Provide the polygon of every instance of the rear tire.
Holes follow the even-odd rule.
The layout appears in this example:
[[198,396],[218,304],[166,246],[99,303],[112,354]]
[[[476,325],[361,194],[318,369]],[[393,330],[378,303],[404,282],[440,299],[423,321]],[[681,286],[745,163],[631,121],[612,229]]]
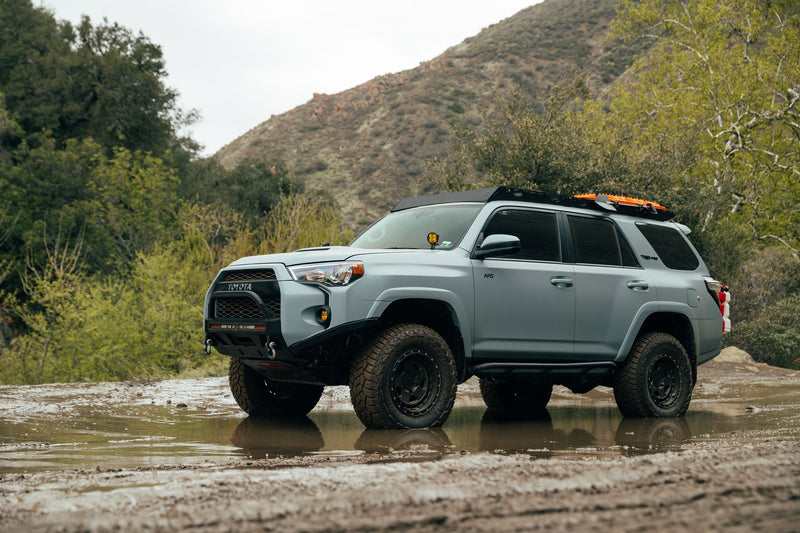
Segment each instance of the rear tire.
[[656,332],[643,335],[636,342],[628,357],[618,369],[614,377],[614,393],[617,404],[623,415],[627,417],[658,417],[663,418],[678,417],[685,414],[690,403],[693,386],[693,374],[689,358],[682,344],[674,337],[665,333]]
[[449,415],[455,399],[457,383],[456,367],[450,348],[443,338],[431,328],[417,324],[399,324],[386,329],[353,360],[349,380],[351,399],[356,413],[367,428],[376,429],[423,428],[441,426]]
[[490,409],[519,415],[529,413],[534,416],[541,413],[546,408],[552,393],[553,385],[545,381],[533,380],[525,382],[497,383],[491,381],[486,378],[480,378],[480,392],[486,406]]
[[231,391],[238,405],[248,414],[256,416],[287,417],[303,417],[312,410],[319,400],[323,391],[322,386],[274,381],[266,378],[244,363],[241,359],[235,357],[231,359],[229,370],[229,382]]

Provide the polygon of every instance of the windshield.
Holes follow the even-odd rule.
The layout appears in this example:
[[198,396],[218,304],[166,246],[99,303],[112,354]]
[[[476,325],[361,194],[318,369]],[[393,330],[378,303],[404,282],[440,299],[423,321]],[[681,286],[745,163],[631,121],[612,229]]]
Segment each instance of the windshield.
[[421,249],[430,248],[426,236],[432,232],[439,235],[439,243],[436,249],[451,249],[458,244],[472,221],[483,206],[479,203],[449,204],[428,206],[409,209],[392,213],[379,220],[360,235],[350,245],[362,248],[404,248]]

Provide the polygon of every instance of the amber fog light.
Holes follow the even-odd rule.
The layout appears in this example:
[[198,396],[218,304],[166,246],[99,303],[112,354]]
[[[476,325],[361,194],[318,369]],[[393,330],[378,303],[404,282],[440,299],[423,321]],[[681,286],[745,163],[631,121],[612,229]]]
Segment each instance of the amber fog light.
[[329,306],[325,306],[318,309],[316,315],[316,320],[321,324],[326,326],[330,323],[331,317],[331,312]]

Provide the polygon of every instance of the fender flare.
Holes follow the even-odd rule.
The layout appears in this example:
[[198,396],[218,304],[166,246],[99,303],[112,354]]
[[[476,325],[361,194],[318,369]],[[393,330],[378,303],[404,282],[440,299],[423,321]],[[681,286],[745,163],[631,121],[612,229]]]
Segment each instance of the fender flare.
[[460,331],[463,343],[464,356],[467,361],[471,358],[472,338],[469,315],[461,299],[454,293],[445,289],[424,287],[403,287],[388,289],[381,293],[374,302],[368,313],[368,318],[380,318],[390,305],[400,300],[430,300],[444,303],[451,311],[455,325]]
[[[645,323],[652,315],[660,313],[678,315],[684,317],[689,324],[695,323],[693,311],[688,305],[674,302],[657,302],[648,302],[639,308],[627,332],[614,361],[618,363],[624,361],[630,352]],[[692,326],[692,336],[694,343],[694,347],[698,346],[699,340],[699,333],[698,328]],[[696,360],[696,353],[688,353],[692,361]]]

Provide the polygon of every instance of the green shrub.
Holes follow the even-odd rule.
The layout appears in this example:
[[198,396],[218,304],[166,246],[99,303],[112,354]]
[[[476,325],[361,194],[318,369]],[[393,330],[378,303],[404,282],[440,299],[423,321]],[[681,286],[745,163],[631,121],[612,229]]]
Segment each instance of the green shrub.
[[800,293],[796,293],[779,302],[759,317],[747,323],[736,325],[727,344],[739,346],[750,354],[756,361],[778,366],[800,370],[800,330],[799,324]]

